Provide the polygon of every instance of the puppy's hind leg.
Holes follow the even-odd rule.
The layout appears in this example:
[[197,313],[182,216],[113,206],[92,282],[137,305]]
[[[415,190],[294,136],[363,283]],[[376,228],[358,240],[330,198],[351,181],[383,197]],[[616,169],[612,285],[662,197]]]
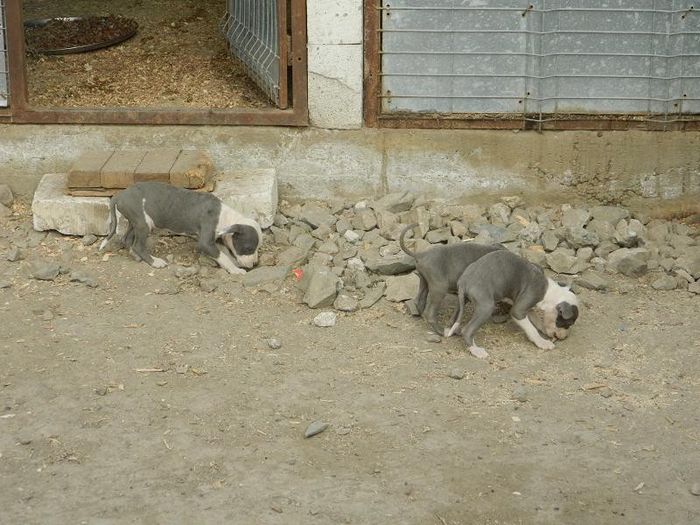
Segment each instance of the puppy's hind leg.
[[471,354],[478,358],[486,358],[489,354],[485,349],[476,345],[474,339],[474,335],[479,328],[490,319],[495,304],[491,301],[475,302],[475,307],[473,315],[469,322],[465,327],[462,334]]
[[419,280],[419,290],[414,300],[414,303],[418,312],[418,315],[422,315],[425,309],[426,304],[426,300],[428,292],[428,287],[426,279],[418,272]]
[[167,262],[160,258],[154,257],[148,252],[147,245],[148,234],[150,233],[150,229],[147,224],[144,223],[140,224],[134,225],[133,232],[134,241],[131,247],[131,253],[154,268],[163,268],[167,266]]

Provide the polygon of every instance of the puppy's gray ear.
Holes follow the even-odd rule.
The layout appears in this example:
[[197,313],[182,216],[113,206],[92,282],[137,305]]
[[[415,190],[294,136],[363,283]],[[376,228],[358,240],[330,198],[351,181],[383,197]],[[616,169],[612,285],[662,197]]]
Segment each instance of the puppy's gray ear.
[[562,287],[568,290],[570,289],[571,286],[572,285],[563,281],[557,281],[557,284]]
[[575,321],[578,316],[578,307],[567,302],[562,302],[557,305],[557,312],[563,319],[568,320]]

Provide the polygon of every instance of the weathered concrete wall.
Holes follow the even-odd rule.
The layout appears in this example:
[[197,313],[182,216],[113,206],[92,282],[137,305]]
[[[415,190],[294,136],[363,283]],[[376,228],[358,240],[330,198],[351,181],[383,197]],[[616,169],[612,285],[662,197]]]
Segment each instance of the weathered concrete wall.
[[165,147],[209,149],[218,169],[225,173],[243,169],[272,167],[276,169],[281,197],[366,197],[400,189],[408,189],[443,198],[476,197],[481,195],[517,193],[541,200],[571,200],[578,197],[610,203],[655,202],[682,199],[692,204],[700,201],[700,133],[684,132],[530,132],[451,130],[330,130],[251,127],[46,126],[0,125],[0,182],[8,182],[19,193],[31,193],[41,174],[65,171],[82,150],[106,148],[139,149]]

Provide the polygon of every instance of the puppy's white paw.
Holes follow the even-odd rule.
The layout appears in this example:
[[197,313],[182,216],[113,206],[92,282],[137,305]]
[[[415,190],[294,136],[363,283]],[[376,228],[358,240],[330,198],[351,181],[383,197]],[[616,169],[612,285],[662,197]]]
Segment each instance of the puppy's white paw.
[[246,273],[246,270],[233,266],[231,268],[227,268],[227,270],[230,274],[235,275],[242,275]]
[[554,342],[550,341],[543,339],[543,340],[535,344],[541,349],[546,350],[553,350],[555,347]]
[[168,263],[164,260],[160,258],[154,257],[153,258],[152,267],[157,268],[164,268],[168,266]]
[[444,337],[450,337],[455,334],[458,330],[460,326],[460,325],[457,321],[452,327],[444,329]]
[[489,355],[487,351],[483,348],[479,347],[475,345],[472,345],[469,349],[470,353],[474,356],[481,359],[487,358]]

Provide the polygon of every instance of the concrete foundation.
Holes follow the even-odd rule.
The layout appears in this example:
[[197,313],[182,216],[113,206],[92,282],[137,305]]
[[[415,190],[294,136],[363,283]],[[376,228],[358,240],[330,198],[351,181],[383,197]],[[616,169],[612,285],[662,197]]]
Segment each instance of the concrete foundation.
[[0,182],[8,182],[16,193],[30,194],[43,173],[64,172],[82,151],[89,149],[140,149],[170,147],[209,150],[215,164],[224,174],[247,169],[272,168],[276,169],[280,196],[287,199],[340,197],[349,199],[378,196],[390,191],[408,190],[442,198],[475,200],[482,196],[520,194],[531,202],[588,200],[609,203],[657,205],[682,201],[697,205],[700,194],[700,132],[532,132],[457,130],[331,130],[252,127],[49,126],[17,125],[0,125]]

